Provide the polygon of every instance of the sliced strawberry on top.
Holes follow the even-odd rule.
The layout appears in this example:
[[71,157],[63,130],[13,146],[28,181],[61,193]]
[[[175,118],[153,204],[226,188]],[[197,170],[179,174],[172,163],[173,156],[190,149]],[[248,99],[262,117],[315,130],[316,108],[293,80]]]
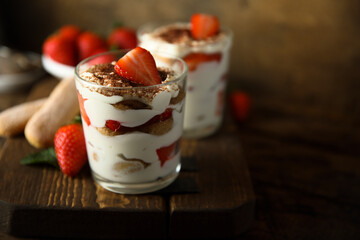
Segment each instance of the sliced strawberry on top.
[[220,53],[211,54],[199,53],[192,53],[184,57],[184,61],[187,63],[189,70],[190,71],[195,71],[199,64],[206,62],[215,61],[220,61],[222,56]]
[[88,127],[91,123],[90,120],[86,112],[84,106],[84,102],[88,99],[84,99],[81,94],[77,91],[78,99],[80,108],[80,112],[83,119],[87,125]]
[[206,14],[196,13],[198,14],[194,14],[191,18],[191,31],[192,37],[199,40],[208,38],[209,37],[216,35],[219,31],[220,27],[219,21],[217,17],[212,15]]
[[43,53],[48,56],[55,61],[66,65],[75,66],[77,62],[76,51],[75,44],[67,39],[59,35],[52,35],[46,39],[43,45]]
[[135,31],[131,29],[118,27],[113,30],[108,37],[107,40],[108,45],[112,48],[123,49],[132,49],[136,47],[137,45],[137,37]]
[[121,76],[133,82],[138,84],[148,86],[162,83],[160,75],[157,69],[155,61],[153,57],[150,52],[140,47],[136,47],[136,48],[130,51],[125,55],[119,59],[114,68],[117,73]]

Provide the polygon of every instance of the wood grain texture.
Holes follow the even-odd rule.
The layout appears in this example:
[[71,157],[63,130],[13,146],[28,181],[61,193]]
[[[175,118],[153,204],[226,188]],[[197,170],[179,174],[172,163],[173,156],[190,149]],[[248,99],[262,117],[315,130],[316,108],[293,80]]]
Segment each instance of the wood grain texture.
[[[360,177],[359,145],[360,135],[360,67],[360,23],[359,12],[360,2],[356,0],[343,1],[311,0],[298,1],[278,0],[261,1],[257,0],[206,0],[196,1],[140,0],[106,1],[88,0],[86,9],[82,1],[60,0],[49,1],[37,0],[18,8],[16,2],[8,1],[2,9],[6,9],[2,15],[4,36],[10,45],[28,50],[40,51],[42,42],[49,33],[63,24],[73,23],[106,35],[114,20],[120,20],[127,26],[136,28],[148,21],[172,21],[186,19],[194,12],[200,11],[218,14],[223,23],[234,31],[234,41],[231,58],[230,77],[232,84],[250,94],[252,102],[250,118],[244,124],[230,127],[240,138],[250,171],[256,197],[255,220],[248,230],[236,239],[243,240],[262,239],[266,240],[321,239],[333,240],[344,239],[360,239]],[[16,102],[21,102],[24,96],[9,95],[0,99],[0,108]],[[12,236],[0,233],[0,239],[15,240]],[[32,33],[32,38],[24,43],[23,36]],[[107,17],[91,18],[100,12]],[[82,7],[82,14],[78,14],[78,6]]]
[[[160,196],[144,196],[119,195],[106,191],[95,185],[91,178],[89,168],[85,168],[77,178],[71,178],[64,175],[56,168],[40,166],[29,167],[20,164],[20,159],[37,150],[28,144],[23,135],[8,139],[4,145],[1,157],[1,166],[0,173],[1,179],[0,197],[1,201],[0,206],[2,211],[7,212],[1,225],[2,230],[17,235],[38,236],[81,237],[92,238],[121,236],[125,238],[135,236],[140,237],[149,236],[153,238],[165,238],[166,231],[163,227],[166,223],[165,200]],[[30,95],[29,100],[48,94],[57,83],[55,79],[50,79],[39,84]],[[89,223],[94,227],[95,231],[88,231]]]
[[[242,154],[242,148],[236,134],[232,134],[226,128],[222,128],[216,135],[199,141],[195,140],[186,142],[184,154],[194,154],[199,164],[199,173],[184,173],[184,175],[194,177],[199,183],[200,194],[184,194],[171,196],[170,201],[170,237],[174,239],[197,238],[225,238],[237,236],[244,232],[252,223],[255,204],[255,197],[251,185],[250,178],[246,163]],[[231,124],[228,118],[225,125]],[[191,235],[187,234],[191,231]]]
[[[228,236],[235,236],[247,229],[252,222],[254,207],[254,195],[247,166],[243,157],[240,142],[236,134],[229,134],[226,129],[221,129],[222,133],[203,140],[183,140],[183,156],[196,158],[200,167],[200,171],[181,172],[180,179],[195,179],[200,188],[200,192],[194,191],[184,195],[184,191],[147,194],[143,195],[125,195],[112,193],[95,184],[91,177],[89,166],[85,167],[78,176],[71,178],[61,173],[58,169],[47,166],[25,166],[20,164],[20,159],[31,153],[38,151],[27,142],[23,135],[8,139],[5,143],[0,159],[1,166],[0,171],[0,230],[16,236],[45,237],[64,237],[94,239],[100,238],[135,239],[164,239],[169,236],[173,238],[190,238],[194,236],[207,237],[209,232],[203,232],[211,226],[207,224],[197,226],[198,232],[193,232],[194,228],[183,224],[184,217],[205,223],[216,224],[220,218],[223,224],[217,227],[217,237],[222,237],[222,233],[226,231]],[[58,83],[53,79],[48,79],[35,86],[28,99],[35,99],[47,94]],[[184,226],[189,230],[183,231]]]

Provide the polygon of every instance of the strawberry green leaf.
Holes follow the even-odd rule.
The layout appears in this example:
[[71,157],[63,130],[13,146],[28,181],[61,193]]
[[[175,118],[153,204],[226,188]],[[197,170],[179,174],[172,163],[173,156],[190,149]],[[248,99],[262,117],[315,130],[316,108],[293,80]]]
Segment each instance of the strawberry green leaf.
[[121,21],[117,20],[118,21],[114,21],[112,25],[112,29],[118,28],[119,27],[123,27],[124,25]]
[[73,120],[72,120],[70,124],[76,123],[81,124],[82,124],[81,116],[80,115],[76,115]]
[[24,165],[44,164],[52,165],[53,166],[57,168],[59,168],[58,163],[56,156],[55,149],[52,147],[42,150],[42,151],[31,154],[22,159],[21,159],[20,163]]
[[118,46],[113,44],[113,45],[110,46],[110,50],[112,51],[119,50]]

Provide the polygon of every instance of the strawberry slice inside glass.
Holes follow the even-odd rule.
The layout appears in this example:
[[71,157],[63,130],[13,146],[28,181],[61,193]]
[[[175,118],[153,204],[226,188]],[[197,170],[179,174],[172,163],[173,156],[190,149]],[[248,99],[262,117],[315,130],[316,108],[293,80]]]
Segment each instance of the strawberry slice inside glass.
[[187,64],[190,72],[191,71],[195,71],[200,64],[207,62],[215,61],[220,62],[222,57],[222,54],[220,53],[209,54],[201,53],[192,53],[184,57],[184,60]]
[[163,167],[165,163],[169,160],[171,160],[179,151],[181,142],[181,138],[176,141],[168,146],[162,147],[156,150],[160,163],[161,167]]
[[115,120],[107,120],[105,124],[105,126],[115,132],[120,130],[125,131],[133,131],[144,126],[152,124],[157,122],[164,121],[172,117],[172,111],[174,111],[170,108],[167,108],[164,112],[160,114],[155,116],[145,123],[139,126],[135,127],[128,127],[122,126],[120,122]]
[[77,91],[78,99],[80,108],[80,112],[82,117],[87,125],[88,127],[91,123],[90,120],[86,112],[84,106],[84,102],[88,99],[84,99],[79,92],[80,91]]

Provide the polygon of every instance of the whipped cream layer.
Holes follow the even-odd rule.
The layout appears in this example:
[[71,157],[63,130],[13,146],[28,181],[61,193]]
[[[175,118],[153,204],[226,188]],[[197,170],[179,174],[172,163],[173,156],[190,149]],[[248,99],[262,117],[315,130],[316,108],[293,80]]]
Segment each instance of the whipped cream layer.
[[[112,181],[117,181],[125,183],[137,183],[153,181],[157,179],[165,176],[172,172],[177,167],[180,162],[180,151],[171,159],[167,161],[161,166],[156,150],[162,147],[168,146],[177,141],[182,135],[183,114],[173,110],[173,118],[174,120],[172,129],[164,135],[158,136],[148,134],[140,132],[135,132],[114,136],[109,136],[103,135],[93,127],[84,125],[84,130],[86,141],[89,162],[92,170],[101,176]],[[127,161],[123,158],[130,159],[135,159],[144,161],[144,163],[132,161],[132,162]],[[133,164],[120,169],[115,166],[122,164]]]
[[189,72],[188,77],[185,111],[184,130],[187,131],[191,131],[196,129],[209,127],[212,126],[215,128],[221,124],[222,116],[224,105],[224,96],[226,85],[226,75],[228,67],[228,53],[224,51],[222,59],[220,62],[214,61],[203,63],[194,71]]
[[[177,85],[171,85],[165,86],[163,91],[157,92],[152,99],[144,98],[140,96],[120,96],[116,95],[110,96],[106,96],[88,88],[79,86],[80,83],[77,82],[77,88],[83,99],[88,99],[84,101],[84,107],[92,126],[97,127],[104,127],[107,120],[116,120],[120,122],[122,126],[129,127],[134,127],[139,126],[145,123],[155,116],[164,112],[169,106],[170,99],[178,96],[180,90]],[[117,109],[112,105],[124,100],[136,100],[145,103],[151,107],[151,109],[131,109],[123,110]],[[176,106],[171,106],[171,108],[180,109],[181,105]]]
[[[176,23],[157,28],[154,29],[152,26],[144,26],[139,35],[140,46],[150,51],[159,52],[163,52],[175,56],[182,58],[191,53],[198,52],[210,54],[224,51],[230,48],[232,43],[231,36],[231,32],[223,30],[217,35],[213,37],[203,40],[197,40],[193,39],[189,33],[190,27],[190,23]],[[184,33],[175,33],[176,29],[180,30]]]

